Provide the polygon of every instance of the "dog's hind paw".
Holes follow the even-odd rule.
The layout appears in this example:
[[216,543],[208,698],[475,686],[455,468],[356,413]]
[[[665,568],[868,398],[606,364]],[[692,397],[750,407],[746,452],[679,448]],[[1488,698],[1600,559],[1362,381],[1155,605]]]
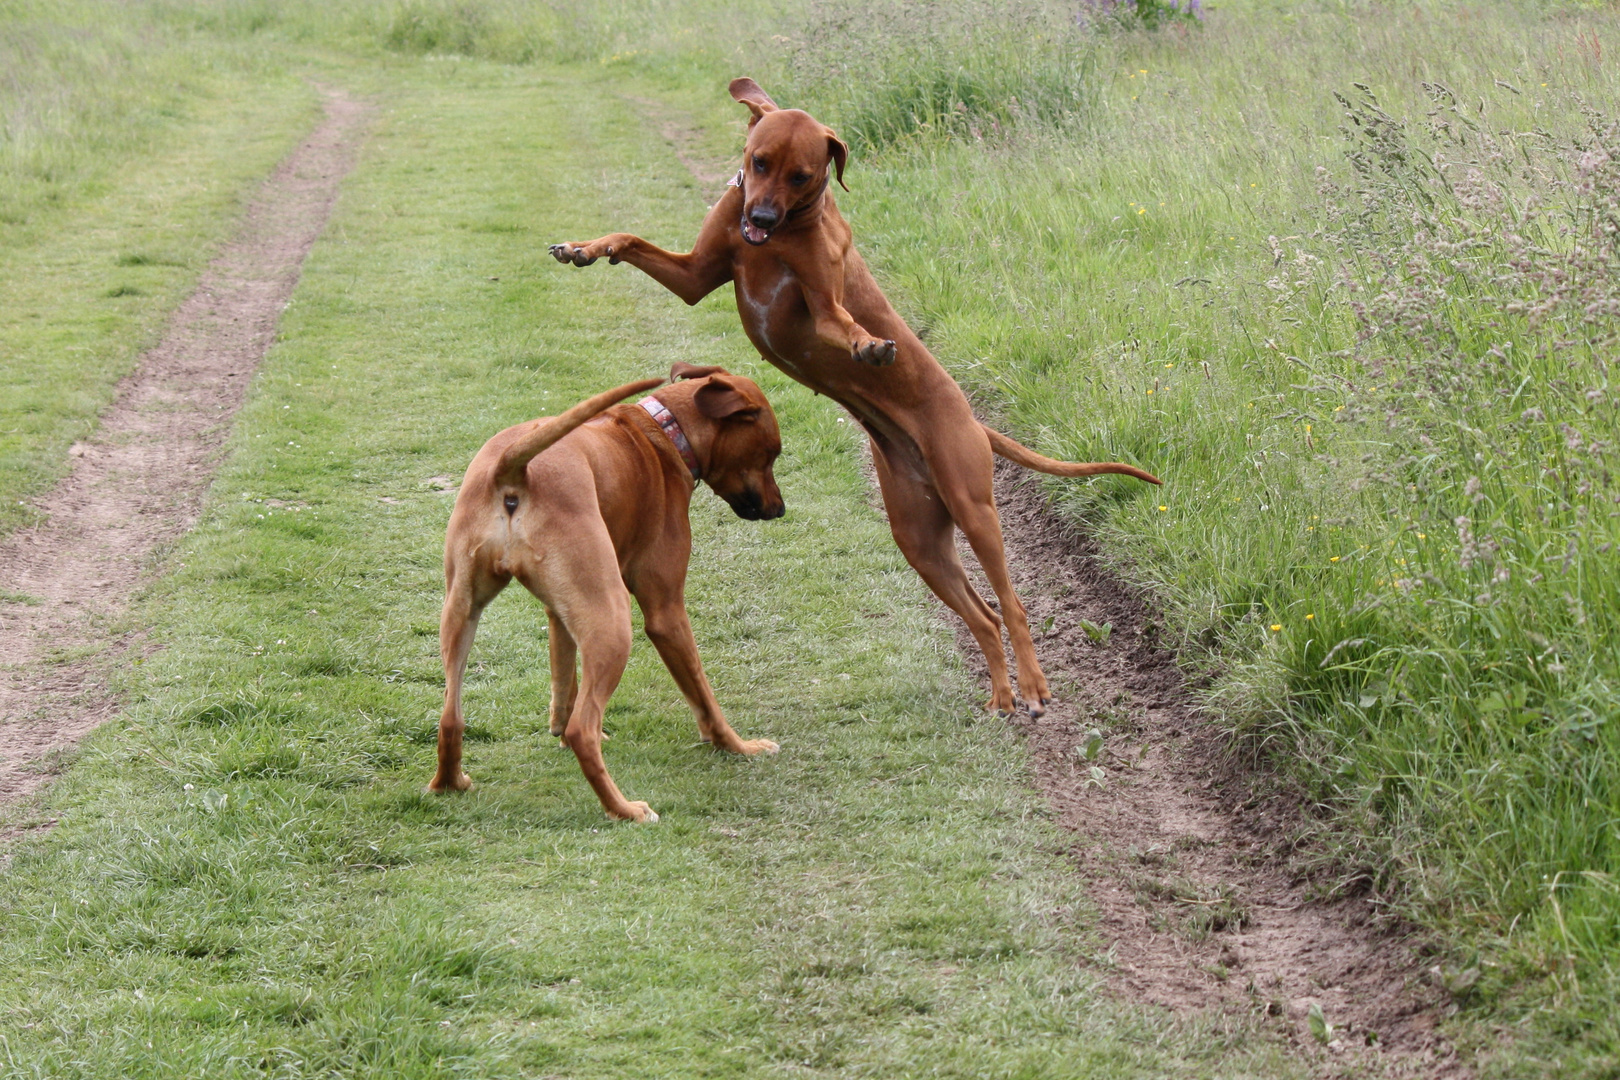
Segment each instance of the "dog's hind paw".
[[645,801],[631,801],[625,803],[625,812],[621,813],[613,812],[609,816],[642,824],[656,824],[660,818]]
[[852,347],[852,357],[855,361],[875,366],[888,366],[895,362],[896,354],[896,343],[892,340],[869,339]]

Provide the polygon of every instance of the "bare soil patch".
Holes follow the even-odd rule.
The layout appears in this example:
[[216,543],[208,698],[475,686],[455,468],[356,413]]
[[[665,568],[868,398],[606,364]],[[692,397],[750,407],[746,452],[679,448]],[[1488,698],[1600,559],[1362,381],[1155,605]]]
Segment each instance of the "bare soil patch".
[[0,801],[14,800],[39,790],[83,736],[117,711],[107,678],[142,636],[124,623],[128,606],[159,550],[192,527],[220,457],[225,437],[300,275],[304,259],[330,215],[342,177],[352,168],[368,109],[338,92],[327,92],[324,119],[265,182],[247,211],[240,231],[204,272],[196,290],[174,311],[160,343],[142,356],[134,372],[122,382],[94,437],[71,448],[73,472],[37,504],[45,520],[0,542],[0,579],[9,595],[0,600]]
[[[1314,900],[1307,882],[1290,870],[1289,846],[1298,810],[1231,768],[1222,737],[1203,720],[1172,654],[1157,642],[1151,606],[1101,565],[1093,544],[1053,514],[1032,475],[998,461],[997,496],[1013,581],[1028,609],[1040,659],[1059,699],[1039,721],[1022,711],[1011,721],[1026,739],[1036,783],[1074,840],[1067,853],[1087,879],[1100,916],[1109,982],[1120,995],[1185,1016],[1210,1013],[1251,1015],[1318,1058],[1324,1075],[1364,1073],[1370,1068],[1393,1076],[1462,1077],[1470,1074],[1434,1028],[1451,1004],[1426,976],[1419,940],[1361,899]],[[985,665],[970,634],[955,620],[963,653],[983,677]],[[1333,1028],[1325,1047],[1310,1028],[1312,1005]],[[1093,760],[1085,755],[1094,730],[1104,735]],[[1099,642],[1080,621],[1112,628]],[[964,543],[963,560],[979,572]],[[994,596],[979,578],[981,595]]]

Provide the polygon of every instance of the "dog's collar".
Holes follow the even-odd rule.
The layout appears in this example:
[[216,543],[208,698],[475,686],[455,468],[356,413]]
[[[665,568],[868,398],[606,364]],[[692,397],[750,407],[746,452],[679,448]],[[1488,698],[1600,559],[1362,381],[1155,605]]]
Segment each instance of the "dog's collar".
[[651,418],[669,438],[689,469],[695,484],[701,477],[701,469],[689,441],[682,430],[677,420],[664,403],[653,396],[648,396],[637,403]]

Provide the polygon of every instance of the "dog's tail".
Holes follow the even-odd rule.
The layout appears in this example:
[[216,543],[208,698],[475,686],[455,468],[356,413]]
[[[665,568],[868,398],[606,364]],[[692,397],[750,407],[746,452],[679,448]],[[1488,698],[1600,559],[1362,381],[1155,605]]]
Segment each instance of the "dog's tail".
[[503,453],[496,467],[495,478],[498,486],[521,486],[526,468],[531,460],[572,431],[622,399],[654,389],[666,381],[661,378],[649,378],[626,384],[593,396],[556,416],[532,421],[513,443]]
[[1090,463],[1074,463],[1048,458],[1032,451],[1006,436],[982,424],[989,438],[993,451],[999,456],[1026,468],[1061,477],[1083,477],[1104,474],[1119,474],[1131,476],[1159,486],[1163,482],[1148,472],[1127,464],[1110,462]]

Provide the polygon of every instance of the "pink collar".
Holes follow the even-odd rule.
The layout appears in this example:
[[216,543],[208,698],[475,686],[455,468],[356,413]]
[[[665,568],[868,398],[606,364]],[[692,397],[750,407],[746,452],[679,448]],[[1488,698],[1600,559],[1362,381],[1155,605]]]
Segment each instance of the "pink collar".
[[701,469],[690,444],[675,417],[665,405],[654,396],[648,396],[637,403],[659,426],[671,441],[690,471],[694,484],[700,479]]

